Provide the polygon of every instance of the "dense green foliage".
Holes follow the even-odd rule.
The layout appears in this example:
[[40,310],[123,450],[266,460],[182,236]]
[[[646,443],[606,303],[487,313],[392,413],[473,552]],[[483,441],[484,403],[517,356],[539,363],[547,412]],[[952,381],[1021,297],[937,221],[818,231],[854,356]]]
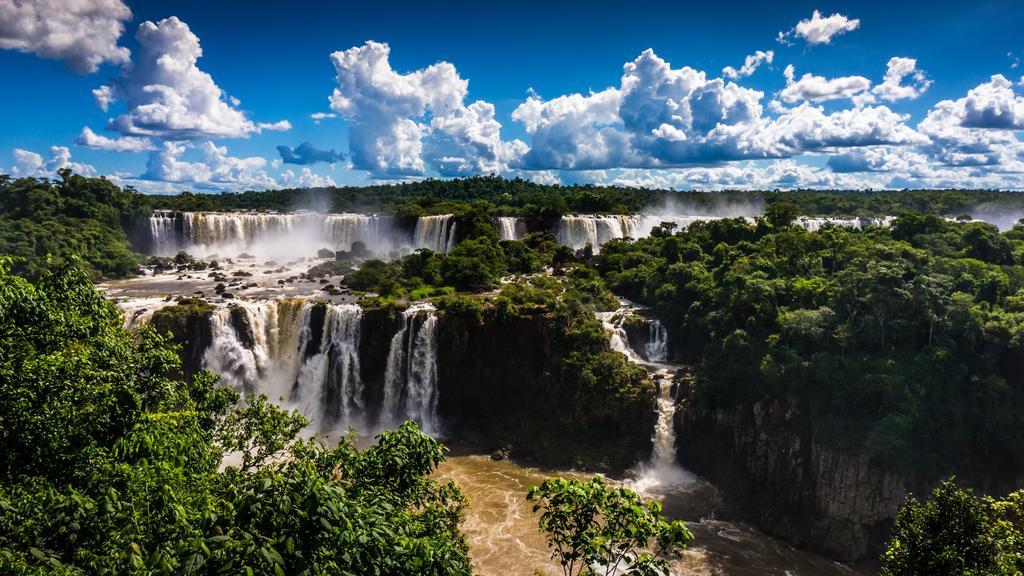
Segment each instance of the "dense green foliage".
[[961,489],[951,480],[937,486],[927,501],[911,498],[897,515],[883,559],[882,576],[913,576],[936,575],[963,576],[1014,576],[1024,572],[1024,491],[1018,491],[1000,500],[985,496],[977,496],[972,491]]
[[669,576],[666,556],[676,555],[694,539],[683,521],[664,521],[658,501],[643,502],[637,494],[627,488],[610,486],[598,477],[587,482],[548,477],[541,485],[530,487],[526,498],[534,503],[533,512],[540,512],[539,527],[545,534],[554,559],[558,560],[565,576],[596,576],[604,573],[637,576]]
[[43,273],[34,285],[12,274],[6,261],[0,263],[0,573],[9,574],[424,574],[470,574],[467,548],[458,526],[465,500],[453,484],[438,484],[426,476],[443,460],[443,449],[411,423],[381,436],[378,444],[360,453],[348,439],[332,450],[296,436],[306,419],[270,405],[265,397],[240,398],[231,389],[214,386],[215,376],[204,372],[189,380],[178,380],[179,364],[176,351],[151,329],[135,337],[121,328],[121,317],[80,271],[67,267]]
[[14,271],[29,277],[37,277],[46,266],[48,255],[57,264],[77,256],[93,277],[123,277],[133,274],[140,258],[131,251],[125,230],[134,216],[144,212],[145,198],[129,188],[122,189],[102,178],[85,178],[64,170],[59,181],[40,180],[31,178],[16,179],[0,176],[0,254],[15,257]]
[[422,249],[400,259],[390,262],[371,260],[360,263],[357,269],[345,275],[342,283],[353,290],[375,293],[385,297],[419,298],[443,294],[447,291],[480,292],[495,288],[503,276],[510,274],[530,274],[540,272],[546,266],[566,263],[572,260],[571,250],[559,246],[551,233],[536,233],[528,235],[523,241],[509,240],[499,241],[496,228],[485,207],[473,206],[464,211],[458,218],[457,225],[462,238],[448,254]]
[[697,401],[702,406],[728,408],[775,400],[796,401],[817,438],[844,445],[868,443],[878,461],[930,478],[960,470],[984,477],[1014,478],[1024,466],[1024,380],[1018,367],[1024,356],[1024,269],[1019,265],[1024,248],[1021,231],[1001,233],[984,223],[956,224],[936,217],[908,215],[897,220],[891,229],[852,230],[830,227],[815,233],[787,225],[786,210],[771,210],[756,226],[735,219],[695,224],[680,232],[664,230],[645,240],[612,242],[603,246],[598,265],[611,290],[653,307],[669,333],[675,355],[697,366]]

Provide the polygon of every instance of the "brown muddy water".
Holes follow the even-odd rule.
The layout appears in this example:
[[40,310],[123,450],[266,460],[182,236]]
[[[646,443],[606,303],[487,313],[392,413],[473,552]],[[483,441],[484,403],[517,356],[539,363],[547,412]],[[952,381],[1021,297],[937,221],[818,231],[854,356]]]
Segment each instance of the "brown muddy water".
[[[587,475],[567,470],[548,470],[520,465],[508,460],[494,461],[485,455],[456,455],[449,456],[436,473],[438,479],[455,481],[461,488],[469,503],[463,525],[469,544],[474,568],[481,576],[530,576],[539,571],[548,576],[562,575],[561,567],[553,560],[537,525],[538,516],[524,497],[529,487],[541,483],[545,477],[556,476],[590,479]],[[656,498],[664,504],[666,515],[686,520],[696,539],[680,558],[671,560],[671,573],[675,576],[854,576],[867,573],[794,548],[742,524],[701,517],[701,509],[710,512],[720,506],[714,488],[687,474],[671,489],[645,489],[640,481],[626,482],[646,496]]]

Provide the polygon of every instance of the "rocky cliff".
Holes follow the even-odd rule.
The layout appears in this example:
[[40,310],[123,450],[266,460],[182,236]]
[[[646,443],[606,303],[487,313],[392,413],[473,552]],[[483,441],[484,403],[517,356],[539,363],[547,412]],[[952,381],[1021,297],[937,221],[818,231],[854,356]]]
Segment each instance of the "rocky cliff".
[[613,402],[603,400],[597,390],[581,390],[567,370],[566,358],[572,346],[563,317],[554,314],[501,318],[491,307],[478,314],[443,314],[438,330],[440,409],[447,428],[452,434],[476,439],[491,449],[508,448],[514,456],[548,464],[571,465],[608,470],[621,470],[647,457],[651,449],[650,437],[655,418],[655,393],[642,371],[616,374],[622,385],[631,390]]
[[837,560],[852,561],[871,557],[879,551],[892,518],[906,498],[905,478],[874,465],[865,446],[840,448],[824,443],[802,415],[799,403],[752,403],[736,409],[704,409],[684,401],[684,408],[676,413],[679,458],[684,466],[706,477],[739,502],[741,515],[753,519],[764,532],[786,539],[798,546],[819,551]]

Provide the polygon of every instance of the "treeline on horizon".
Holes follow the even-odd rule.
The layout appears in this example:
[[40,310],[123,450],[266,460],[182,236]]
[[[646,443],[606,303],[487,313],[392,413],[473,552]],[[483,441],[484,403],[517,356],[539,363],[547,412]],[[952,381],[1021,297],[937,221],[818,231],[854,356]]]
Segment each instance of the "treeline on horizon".
[[151,208],[178,211],[284,211],[304,209],[337,212],[383,211],[412,215],[460,212],[467,203],[487,202],[498,215],[555,218],[568,214],[625,214],[663,210],[690,211],[695,214],[753,215],[769,203],[782,202],[796,206],[800,215],[868,217],[896,215],[905,211],[956,217],[972,213],[982,208],[1024,210],[1024,193],[1011,191],[954,189],[920,190],[725,190],[706,192],[581,184],[567,185],[540,184],[518,178],[509,180],[495,175],[449,180],[430,179],[407,183],[315,188],[289,188],[243,192],[197,193],[187,191],[174,195],[146,195]]
[[804,216],[866,217],[891,216],[910,212],[955,217],[980,213],[1011,215],[1009,222],[1024,214],[1024,193],[989,190],[919,190],[909,191],[833,190],[684,192],[610,186],[572,185],[547,185],[493,176],[352,187],[292,189],[201,194],[186,191],[176,195],[146,195],[129,186],[121,188],[103,177],[89,178],[62,169],[59,179],[17,178],[0,175],[0,253],[15,256],[14,271],[33,278],[49,256],[59,262],[69,254],[77,254],[93,278],[131,276],[145,258],[132,250],[127,232],[155,210],[192,211],[282,211],[306,209],[335,212],[378,211],[411,217],[427,214],[451,213],[465,217],[512,215],[551,221],[565,214],[689,213],[722,216],[749,216],[762,213],[766,205],[785,204]]

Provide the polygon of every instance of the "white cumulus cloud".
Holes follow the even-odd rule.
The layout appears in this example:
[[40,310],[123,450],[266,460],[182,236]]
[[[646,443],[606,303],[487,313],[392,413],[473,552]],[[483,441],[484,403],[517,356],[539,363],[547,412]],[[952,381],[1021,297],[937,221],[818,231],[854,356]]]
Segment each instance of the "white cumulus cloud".
[[75,142],[78,145],[96,149],[121,152],[133,152],[154,150],[157,148],[149,138],[125,136],[124,137],[112,138],[94,133],[89,127],[83,127],[82,131]]
[[70,150],[66,147],[52,146],[49,151],[50,155],[48,159],[35,152],[19,148],[15,148],[12,153],[15,164],[11,167],[10,174],[15,177],[53,178],[57,176],[57,170],[68,168],[80,175],[91,176],[96,174],[95,168],[87,164],[72,162]]
[[789,38],[795,36],[802,39],[809,45],[829,44],[834,37],[858,29],[861,20],[848,17],[838,13],[823,18],[819,11],[815,9],[811,18],[799,21],[794,28],[787,32],[780,32],[777,39],[782,43],[790,43]]
[[721,70],[723,76],[732,80],[737,80],[741,78],[750,76],[764,63],[771,64],[774,58],[774,54],[773,50],[763,51],[758,50],[753,54],[745,57],[743,65],[738,70],[730,66],[727,66]]
[[821,102],[830,100],[851,98],[855,95],[865,91],[871,87],[871,81],[861,76],[854,76],[840,77],[829,79],[824,77],[806,73],[798,80],[794,80],[795,71],[792,65],[788,65],[784,71],[787,81],[787,87],[779,94],[784,102],[793,103],[803,100],[814,102]]
[[[895,101],[903,99],[915,99],[923,93],[931,86],[932,82],[922,70],[917,69],[917,63],[915,59],[900,57],[892,57],[887,64],[887,70],[883,82],[875,87],[871,92],[881,99],[887,101]],[[911,83],[903,84],[904,78],[909,78]]]
[[167,141],[157,150],[151,152],[146,170],[140,178],[144,180],[189,184],[200,188],[221,189],[256,189],[277,187],[277,182],[265,172],[266,159],[258,156],[246,157],[234,157],[229,155],[226,147],[219,147],[208,141],[201,143],[196,147],[199,153],[199,159],[195,161],[184,160],[183,156],[190,145]]
[[381,178],[422,176],[430,166],[446,176],[503,170],[508,159],[522,150],[522,144],[501,142],[499,123],[495,120],[493,105],[482,101],[465,105],[469,82],[461,78],[452,63],[442,62],[405,74],[394,71],[389,62],[390,48],[387,44],[369,41],[363,45],[332,53],[331,58],[336,70],[338,86],[330,97],[331,109],[348,120],[351,163],[354,168],[368,171]]
[[156,23],[146,21],[140,25],[136,34],[140,49],[130,64],[126,65],[112,85],[94,90],[98,105],[106,107],[115,100],[123,102],[128,111],[111,119],[107,127],[128,136],[147,136],[171,140],[198,140],[223,137],[241,137],[263,129],[282,129],[288,122],[256,125],[231,103],[209,74],[198,68],[197,63],[202,54],[199,40],[184,22],[173,16]]
[[116,45],[124,29],[124,22],[132,18],[131,10],[120,0],[0,0],[0,48],[32,53],[43,58],[63,60],[70,69],[78,73],[92,73],[104,62],[117,64],[128,62],[130,55],[129,49]]

